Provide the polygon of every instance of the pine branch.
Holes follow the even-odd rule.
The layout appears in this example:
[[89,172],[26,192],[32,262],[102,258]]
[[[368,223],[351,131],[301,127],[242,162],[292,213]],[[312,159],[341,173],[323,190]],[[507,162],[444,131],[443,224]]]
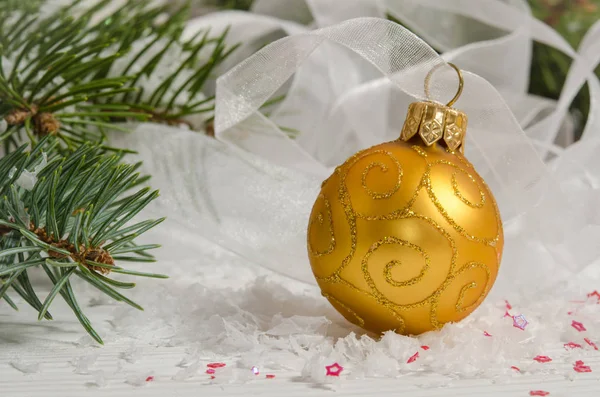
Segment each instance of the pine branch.
[[[206,114],[208,119],[214,111],[214,97],[206,98],[203,90],[207,83],[215,78],[215,70],[238,46],[227,47],[225,43],[226,31],[212,38],[208,30],[200,32],[192,39],[182,40],[183,24],[188,19],[188,10],[185,6],[169,17],[168,24],[155,24],[142,22],[136,32],[128,32],[129,36],[139,37],[137,41],[132,41],[125,56],[114,61],[104,77],[111,74],[133,74],[134,78],[125,85],[139,90],[135,92],[124,93],[105,102],[126,106],[148,116],[153,121],[175,125],[185,123],[191,126],[185,118],[193,115]],[[129,21],[123,17],[122,23],[126,25],[137,25],[142,16]],[[117,37],[126,33],[117,30],[111,33]],[[162,11],[168,11],[166,7]]]
[[0,32],[7,32],[0,39],[0,119],[4,119],[7,125],[4,132],[0,124],[0,140],[9,149],[17,147],[26,138],[34,143],[43,136],[54,135],[61,141],[61,146],[73,149],[85,141],[103,142],[107,130],[124,130],[116,122],[149,120],[169,124],[188,123],[189,116],[205,114],[208,120],[214,111],[213,97],[207,98],[203,91],[208,82],[214,79],[215,69],[236,49],[225,44],[226,31],[213,38],[208,30],[189,40],[182,39],[184,24],[188,17],[188,7],[182,7],[167,18],[168,6],[149,6],[147,2],[129,1],[107,17],[99,19],[111,4],[109,0],[103,0],[91,7],[82,8],[84,2],[78,1],[46,17],[41,11],[41,2],[19,5],[14,10],[0,4]]
[[[116,290],[133,288],[135,283],[127,283],[108,277],[111,272],[140,276],[164,278],[165,276],[128,270],[116,263],[121,261],[150,262],[154,260],[148,251],[160,247],[156,244],[136,245],[135,239],[164,220],[148,220],[130,224],[131,220],[157,196],[158,192],[145,188],[131,192],[141,178],[136,171],[140,164],[121,164],[122,154],[106,155],[99,146],[87,144],[66,156],[56,154],[48,156],[58,144],[57,139],[46,137],[27,152],[24,145],[0,159],[0,192],[3,197],[0,203],[0,278],[0,298],[15,306],[8,293],[11,289],[39,312],[39,319],[50,319],[49,307],[59,294],[68,304],[86,330],[101,344],[101,339],[83,313],[74,296],[71,285],[72,275],[78,277],[114,299],[124,302],[136,308],[142,308]],[[43,301],[36,294],[27,273],[35,268],[42,268],[54,286]]]
[[[190,117],[199,115],[205,130],[210,131],[214,110],[214,99],[211,85],[218,67],[238,47],[226,45],[227,31],[218,34],[202,30],[194,38],[183,39],[184,24],[188,17],[188,7],[182,7],[173,12],[171,6],[153,6],[144,1],[129,0],[116,10],[112,0],[75,0],[70,5],[59,8],[41,0],[6,0],[0,3],[0,140],[6,155],[0,159],[0,300],[17,309],[15,296],[37,310],[40,319],[51,319],[52,304],[58,298],[63,299],[89,334],[101,344],[101,338],[83,312],[73,290],[74,280],[87,283],[112,298],[138,308],[142,308],[122,293],[136,284],[116,279],[114,275],[162,278],[166,276],[124,268],[124,262],[154,262],[151,250],[158,248],[157,244],[137,245],[137,238],[164,220],[136,220],[144,208],[159,194],[141,186],[149,178],[138,174],[139,164],[123,164],[123,156],[130,151],[106,146],[106,132],[128,130],[123,122],[148,120],[168,124],[189,123]],[[32,270],[43,270],[53,287],[46,296],[39,296],[29,277]]]

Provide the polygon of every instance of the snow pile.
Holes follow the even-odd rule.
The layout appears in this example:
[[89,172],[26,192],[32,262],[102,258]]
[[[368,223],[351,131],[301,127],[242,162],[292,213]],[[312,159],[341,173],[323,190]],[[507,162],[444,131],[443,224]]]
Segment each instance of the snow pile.
[[[196,265],[195,271],[212,275],[199,282],[188,282],[182,276],[156,288],[139,287],[134,298],[145,305],[144,313],[119,305],[111,322],[115,336],[134,339],[134,345],[185,346],[188,352],[180,363],[181,371],[172,379],[185,380],[204,373],[206,360],[227,361],[228,367],[218,370],[214,382],[246,382],[253,378],[251,368],[256,365],[262,373],[277,371],[293,374],[304,381],[320,383],[336,381],[337,377],[327,376],[326,366],[338,363],[343,367],[340,378],[352,379],[437,374],[450,381],[459,378],[486,378],[505,382],[518,375],[553,373],[568,377],[581,376],[574,369],[577,362],[598,354],[596,343],[600,343],[600,307],[597,294],[589,296],[579,291],[554,291],[552,295],[539,295],[535,301],[521,302],[489,299],[472,315],[460,323],[446,325],[442,330],[414,337],[408,337],[389,332],[380,337],[368,335],[342,318],[315,289],[302,284],[269,276],[248,277],[248,267],[236,262],[233,256],[207,255],[202,266]],[[523,330],[515,326],[514,317],[522,315],[528,323]],[[168,262],[160,260],[161,267],[169,267]]]

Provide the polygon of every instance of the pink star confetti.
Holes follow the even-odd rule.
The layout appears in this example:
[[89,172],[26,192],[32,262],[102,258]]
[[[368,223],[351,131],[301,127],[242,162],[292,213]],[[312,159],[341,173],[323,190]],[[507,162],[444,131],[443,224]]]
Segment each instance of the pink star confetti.
[[422,348],[422,349],[426,351],[430,349],[430,347],[426,345],[420,347]]
[[208,374],[215,374],[215,369],[209,368],[211,369],[207,369],[206,372]]
[[529,392],[530,397],[531,396],[548,396],[550,393],[546,391],[540,390],[533,390]]
[[148,376],[145,381],[147,382],[151,382],[154,381],[154,376]]
[[581,332],[586,331],[586,329],[584,325],[580,322],[573,320],[571,326],[577,330],[577,331]]
[[505,301],[506,309],[509,310],[513,309],[512,308],[512,305],[506,300]]
[[336,362],[336,363],[333,364],[325,367],[327,372],[326,371],[326,376],[334,376],[339,377],[344,368]]
[[275,375],[271,374],[267,374],[266,377],[267,379],[271,379],[275,378]]
[[259,368],[255,366],[254,365],[251,369],[254,375],[259,375],[260,371],[259,373]]
[[419,352],[417,352],[409,358],[407,362],[408,363],[412,363],[417,360],[419,356]]
[[592,297],[596,298],[598,304],[599,302],[600,304],[600,293],[596,290],[595,290],[592,292],[587,294],[588,299],[589,298],[593,298]]
[[226,364],[224,363],[210,363],[206,365],[208,366],[206,367],[211,368],[221,368],[226,366]]
[[563,347],[567,348],[571,348],[572,349],[577,348],[581,348],[583,347],[579,344],[572,342],[570,342],[563,345],[565,346]]
[[521,314],[522,315],[514,316],[513,317],[513,327],[521,329],[521,330],[525,330],[528,324],[528,322],[525,317]]
[[209,378],[211,379],[215,379],[216,377],[214,375]]
[[483,332],[484,336],[488,337],[492,337],[493,336],[486,331]]
[[542,355],[539,355],[535,357],[534,356],[533,360],[538,362],[540,363],[544,363],[551,362],[552,360],[550,357]]
[[512,318],[513,316],[507,311],[509,310],[506,310],[504,315],[503,318],[508,317]]
[[593,350],[598,350],[598,348],[596,344],[588,338],[584,338],[584,341],[589,345],[595,349]]
[[518,367],[514,366],[511,366],[510,368],[518,372],[522,372],[521,371]]
[[585,365],[583,361],[579,360],[577,362],[576,360],[574,367],[573,367],[576,372],[581,373],[587,373],[592,372],[592,371],[591,367]]

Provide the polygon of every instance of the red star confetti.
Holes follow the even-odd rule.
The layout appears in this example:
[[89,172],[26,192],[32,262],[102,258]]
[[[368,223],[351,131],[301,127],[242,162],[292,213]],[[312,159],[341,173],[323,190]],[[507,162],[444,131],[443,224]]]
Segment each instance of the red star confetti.
[[426,351],[430,349],[430,347],[426,345],[420,347],[422,348],[422,349]]
[[513,327],[520,328],[518,329],[524,330],[528,324],[528,322],[525,317],[521,314],[522,315],[514,316],[513,317]]
[[565,349],[566,348],[570,348],[572,349],[577,348],[581,348],[583,347],[579,344],[572,342],[568,342],[570,343],[564,344]]
[[226,364],[224,363],[211,363],[207,364],[207,367],[212,368],[221,368],[226,366]]
[[528,394],[531,396],[548,396],[550,393],[546,391],[540,390],[533,390]]
[[508,317],[512,318],[513,316],[507,311],[509,310],[506,310],[504,315],[503,318]]
[[206,372],[208,374],[215,374],[215,369],[209,368],[211,369],[207,369]]
[[518,367],[514,366],[511,366],[510,368],[518,372],[522,372],[521,371]]
[[593,350],[598,350],[598,348],[596,344],[588,338],[584,338],[584,341],[589,345],[595,349]]
[[148,376],[145,381],[147,382],[151,382],[154,381],[154,376]]
[[592,292],[587,294],[587,297],[590,298],[596,298],[597,302],[600,303],[600,293],[596,290],[595,290]]
[[571,326],[577,330],[577,331],[581,332],[586,331],[586,330],[585,326],[581,323],[574,320],[573,319]]
[[336,362],[336,363],[333,364],[325,367],[327,372],[326,371],[326,376],[334,376],[339,377],[344,368]]
[[512,308],[511,304],[506,300],[505,301],[506,309],[509,310],[513,309]]
[[587,373],[592,372],[591,368],[590,367],[585,365],[583,361],[579,360],[577,362],[576,360],[574,367],[573,367],[576,372],[583,373]]
[[412,363],[418,359],[419,355],[419,354],[417,351],[415,354],[410,357],[407,361],[407,363]]
[[493,336],[486,331],[483,332],[484,336],[488,337],[492,337]]
[[214,375],[209,378],[211,379],[215,379],[216,377]]
[[251,369],[254,375],[259,375],[260,371],[259,373],[259,368],[255,366],[254,365]]
[[534,356],[533,360],[538,362],[540,363],[544,363],[551,362],[552,360],[550,357],[541,355],[539,355],[535,357]]
[[266,377],[267,379],[271,379],[275,378],[275,375],[271,374],[267,374]]

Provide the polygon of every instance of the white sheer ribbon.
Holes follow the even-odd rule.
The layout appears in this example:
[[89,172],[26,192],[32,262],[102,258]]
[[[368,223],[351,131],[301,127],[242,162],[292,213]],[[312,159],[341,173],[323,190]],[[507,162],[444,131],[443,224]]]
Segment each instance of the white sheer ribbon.
[[[325,26],[318,23],[342,22],[347,15],[358,16],[375,16],[383,18],[388,14],[400,20],[433,46],[445,52],[444,58],[460,64],[465,68],[487,79],[501,92],[529,135],[536,140],[535,144],[542,148],[550,148],[560,130],[568,107],[585,81],[591,86],[599,85],[597,77],[590,73],[598,64],[598,60],[589,55],[600,53],[589,48],[590,43],[600,43],[600,34],[597,27],[590,29],[579,50],[575,51],[557,31],[531,16],[526,0],[355,0],[341,8],[336,0],[304,0],[318,26]],[[571,69],[557,108],[548,100],[526,95],[529,72],[532,39],[558,49],[578,61],[578,66]],[[289,13],[280,13],[281,8],[268,6],[274,0],[255,0],[254,9],[281,18],[290,17]],[[532,115],[544,110],[553,110],[543,119],[529,126]],[[589,122],[585,131],[594,130]],[[593,96],[598,98],[600,91]]]
[[[467,155],[494,191],[503,212],[507,241],[499,285],[503,291],[526,285],[535,278],[537,287],[547,286],[574,274],[600,256],[600,251],[585,236],[600,238],[600,219],[595,210],[600,162],[594,154],[598,146],[598,80],[591,72],[597,63],[599,27],[592,28],[576,53],[556,32],[531,17],[523,1],[475,0],[420,1],[402,0],[355,0],[340,9],[338,0],[306,0],[301,22],[307,23],[307,9],[313,14],[314,24],[342,22],[334,26],[314,31],[283,19],[295,16],[278,1],[256,0],[254,10],[275,15],[267,16],[229,11],[203,17],[189,23],[188,34],[210,25],[215,31],[231,24],[233,41],[244,38],[249,53],[257,49],[266,37],[291,35],[271,44],[221,77],[217,85],[217,136],[223,143],[189,133],[166,134],[154,131],[150,145],[145,130],[126,138],[131,146],[138,146],[163,195],[157,210],[169,212],[171,219],[265,267],[306,282],[313,282],[305,252],[305,231],[308,214],[322,179],[348,156],[361,149],[397,137],[408,103],[423,96],[423,77],[433,66],[445,63],[430,47],[406,30],[381,19],[366,18],[344,21],[348,16],[362,15],[383,16],[386,12],[413,23],[412,28],[447,52],[444,56],[472,73],[465,73],[465,91],[456,106],[470,115]],[[575,60],[559,103],[526,95],[531,39],[542,41],[570,54]],[[590,88],[592,109],[582,142],[563,150],[553,144],[574,95],[586,80]],[[440,68],[434,77],[432,93],[441,102],[453,95],[457,80],[451,68]],[[268,118],[260,112],[261,104],[284,91],[286,98]],[[457,29],[466,17],[483,23],[477,32]],[[554,158],[549,167],[540,159],[553,152]],[[280,127],[297,131],[294,140]],[[169,159],[185,153],[180,162],[169,163]],[[540,119],[539,113],[550,110],[549,116]],[[428,13],[436,16],[423,19],[416,17]],[[436,26],[448,19],[450,27]],[[510,113],[506,100],[518,119]],[[519,126],[527,127],[525,136]]]
[[[423,98],[423,80],[431,68],[443,63],[442,59],[424,42],[402,27],[385,20],[373,18],[362,18],[343,22],[334,26],[281,39],[238,65],[217,81],[216,135],[219,139],[266,157],[284,167],[316,173],[320,171],[316,166],[309,170],[305,163],[309,157],[320,165],[321,152],[336,151],[335,161],[339,163],[354,152],[360,150],[369,139],[360,139],[373,133],[371,124],[388,131],[380,135],[386,137],[399,131],[389,127],[400,123],[390,117],[398,109],[402,113],[410,98]],[[496,193],[506,224],[523,216],[533,217],[530,222],[541,222],[539,208],[567,209],[566,202],[556,184],[551,184],[546,167],[510,112],[499,93],[486,81],[475,74],[467,73],[465,77],[465,90],[457,106],[469,115],[469,156]],[[376,84],[369,88],[372,98],[347,88],[342,98],[320,104],[326,110],[325,117],[317,121],[312,131],[300,131],[300,137],[293,145],[283,131],[259,112],[260,107],[296,72],[303,76],[315,78],[321,74],[353,67],[357,81],[367,81],[372,74],[364,65],[365,60],[388,78],[392,85]],[[448,70],[435,79],[434,91],[437,99],[450,98],[456,86],[455,76]],[[289,98],[303,95],[302,89],[308,85],[296,82],[287,94]],[[544,233],[536,241],[561,241],[559,235]],[[339,49],[333,43],[350,53],[340,66]],[[309,120],[312,116],[301,107],[296,110]],[[570,262],[570,256],[561,250],[559,258]],[[529,228],[530,236],[538,235],[536,226]],[[307,59],[310,73],[303,73],[304,63]],[[257,123],[261,126],[259,138],[255,132]],[[309,62],[312,57],[318,58],[321,62]],[[325,46],[326,51],[318,52],[319,46]],[[323,165],[331,167],[337,163]]]

